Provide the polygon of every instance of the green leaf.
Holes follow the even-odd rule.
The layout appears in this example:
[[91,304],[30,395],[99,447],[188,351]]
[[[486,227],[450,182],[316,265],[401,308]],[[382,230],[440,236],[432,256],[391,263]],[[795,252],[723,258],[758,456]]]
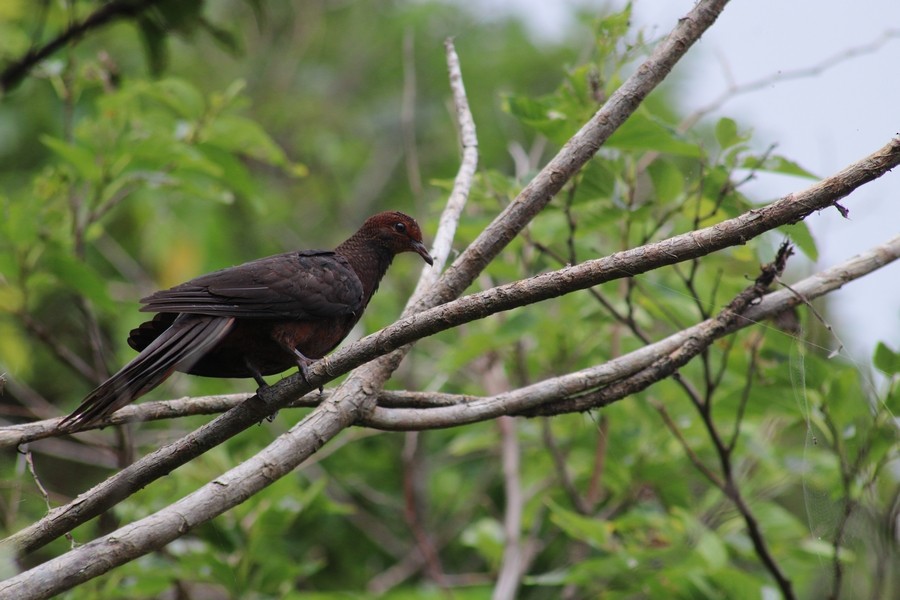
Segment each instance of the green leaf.
[[595,38],[599,59],[616,54],[621,39],[628,33],[631,23],[631,4],[629,1],[622,11],[605,16],[597,22]]
[[688,142],[683,140],[674,130],[651,118],[641,114],[634,114],[608,139],[605,145],[626,150],[651,150],[681,156],[697,158],[703,155],[702,150],[698,144]]
[[[42,219],[35,219],[35,208],[33,203],[26,200],[4,198],[5,209],[0,216],[0,227],[3,235],[0,241],[11,242],[20,247],[32,246],[37,235]],[[3,251],[3,255],[13,262],[13,257]],[[15,272],[14,268],[6,272],[10,274]]]
[[547,505],[551,512],[551,520],[571,538],[584,542],[598,549],[613,550],[610,546],[615,544],[612,540],[614,525],[609,521],[597,518],[587,517],[566,509],[549,499]]
[[873,358],[874,365],[886,375],[891,376],[897,375],[900,371],[900,354],[892,349],[883,342],[879,342],[876,347]]
[[229,31],[212,23],[205,19],[199,21],[201,28],[211,35],[221,47],[227,51],[233,56],[238,56],[243,50],[240,37]]
[[175,113],[184,118],[193,121],[201,118],[206,110],[206,103],[200,91],[189,82],[174,78],[167,78],[154,83],[146,88],[147,93],[171,108]]
[[72,166],[81,177],[87,181],[92,182],[96,182],[100,180],[102,176],[102,171],[98,163],[98,159],[95,152],[83,146],[71,144],[59,139],[46,135],[40,137],[43,143],[62,159]]
[[599,199],[609,199],[614,192],[616,176],[609,168],[609,163],[594,157],[582,170],[574,200],[576,204]]
[[115,310],[114,304],[108,294],[106,282],[91,268],[84,263],[76,259],[66,250],[49,247],[42,258],[42,265],[59,280],[78,292],[103,309],[111,312]]
[[206,142],[230,151],[248,156],[265,163],[277,166],[286,166],[288,161],[283,151],[257,122],[237,115],[224,115],[215,120],[205,131]]
[[716,533],[709,530],[704,530],[701,534],[695,545],[696,551],[706,561],[711,571],[716,571],[726,566],[728,558],[727,548],[725,542]]
[[511,115],[527,126],[543,134],[552,140],[562,144],[574,130],[568,114],[561,110],[560,103],[553,98],[545,99],[536,99],[525,96],[509,96],[504,99],[503,108]]
[[816,180],[821,178],[802,167],[797,163],[779,155],[771,155],[763,158],[754,156],[749,156],[745,158],[741,166],[748,169],[781,174],[802,177]]
[[200,143],[196,147],[208,161],[216,164],[221,169],[217,177],[244,198],[254,198],[256,194],[256,189],[247,168],[231,153],[217,146],[206,143]]
[[761,589],[765,582],[754,577],[745,569],[728,568],[718,571],[709,575],[711,581],[722,593],[721,597],[727,598],[731,600],[756,600],[767,597],[761,593]]
[[476,550],[485,560],[494,565],[499,564],[503,553],[503,541],[504,537],[502,525],[495,519],[489,518],[482,518],[477,520],[464,529],[460,536],[460,540],[463,544]]
[[665,203],[671,202],[680,197],[684,189],[685,176],[671,160],[659,159],[652,162],[648,170],[656,192],[658,199]]
[[744,141],[743,137],[739,135],[736,122],[732,118],[722,117],[717,123],[715,127],[715,132],[716,140],[723,149],[734,146]]

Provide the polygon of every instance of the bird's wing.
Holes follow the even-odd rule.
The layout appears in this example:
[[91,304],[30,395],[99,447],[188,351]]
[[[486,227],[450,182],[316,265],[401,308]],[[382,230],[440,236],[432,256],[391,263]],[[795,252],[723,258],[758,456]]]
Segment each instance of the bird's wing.
[[307,319],[324,318],[358,313],[364,306],[362,284],[347,260],[333,252],[323,251],[301,251],[272,256],[207,274],[167,290],[157,292],[141,300],[143,312],[187,313],[216,316],[275,319]]

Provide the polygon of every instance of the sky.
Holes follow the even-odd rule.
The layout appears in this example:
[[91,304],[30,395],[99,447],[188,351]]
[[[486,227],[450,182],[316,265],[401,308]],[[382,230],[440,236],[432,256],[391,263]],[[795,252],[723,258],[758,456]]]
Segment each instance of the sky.
[[[827,176],[877,150],[900,133],[900,0],[861,0],[852,4],[841,0],[731,0],[716,23],[676,68],[679,107],[685,114],[709,104],[733,84],[743,84],[777,75],[776,79],[758,91],[736,96],[707,118],[713,121],[725,115],[752,129],[760,150],[776,143],[776,152],[792,159],[819,176]],[[818,243],[818,268],[827,268],[900,233],[900,168],[858,190],[841,203],[851,211],[846,220],[833,209],[812,215],[806,221]],[[894,263],[828,296],[828,308],[837,337],[828,349],[843,345],[846,353],[865,364],[879,340],[900,351],[900,264]],[[509,14],[522,15],[538,39],[555,39],[573,26],[575,10],[624,6],[624,1],[560,0],[466,0],[469,5],[489,19]],[[634,0],[632,21],[652,39],[664,35],[694,6],[694,0]],[[760,178],[741,190],[763,203],[808,186],[809,180],[773,176]],[[812,76],[793,78],[790,73],[832,62],[831,66]]]

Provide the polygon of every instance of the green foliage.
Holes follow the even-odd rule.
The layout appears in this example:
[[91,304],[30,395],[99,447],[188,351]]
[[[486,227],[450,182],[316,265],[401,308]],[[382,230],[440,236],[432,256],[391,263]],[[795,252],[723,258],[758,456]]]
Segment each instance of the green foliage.
[[[447,87],[441,39],[454,33],[478,129],[481,166],[455,246],[460,250],[517,194],[532,173],[593,114],[651,48],[630,26],[630,9],[586,21],[591,31],[566,47],[535,46],[517,22],[479,23],[456,6],[413,2],[331,4],[235,2],[161,4],[157,11],[95,33],[47,62],[0,105],[0,126],[9,121],[23,148],[0,147],[0,370],[14,382],[0,399],[10,418],[52,416],[71,408],[104,372],[133,356],[122,341],[139,319],[135,301],[148,292],[218,267],[295,247],[331,246],[374,209],[399,208],[414,212],[430,233],[458,163],[457,141],[446,108]],[[453,598],[487,598],[503,562],[508,512],[500,438],[515,442],[522,507],[519,534],[533,550],[519,597],[760,598],[777,592],[749,528],[755,522],[769,552],[802,597],[826,597],[841,566],[843,595],[892,597],[900,585],[895,575],[872,579],[898,560],[897,542],[885,533],[895,515],[899,355],[882,343],[872,361],[888,381],[878,388],[854,365],[824,357],[799,334],[762,324],[719,342],[672,378],[595,413],[513,421],[509,431],[491,423],[407,435],[348,431],[302,469],[159,551],[68,592],[68,598],[149,598],[171,595],[247,598],[445,598],[441,585],[454,586]],[[755,206],[741,186],[758,171],[812,178],[798,163],[757,147],[747,126],[727,117],[684,131],[664,89],[653,94],[472,288],[516,280],[720,222]],[[800,222],[747,245],[494,317],[421,341],[395,385],[481,395],[594,366],[717,313],[772,257],[771,248],[786,235],[810,259],[816,256],[815,239]],[[251,429],[143,490],[73,535],[79,543],[166,506],[250,456],[300,419],[299,411],[283,411],[274,422]],[[194,417],[137,427],[131,443],[97,436],[65,456],[35,444],[35,466],[55,505],[81,492],[128,459],[130,445],[141,454],[209,420]],[[19,457],[10,451],[0,462],[7,534],[43,516],[47,507]],[[367,332],[392,321],[410,291],[414,263],[400,259],[365,316]],[[13,1],[0,25],[0,60],[25,51],[38,18]],[[179,377],[151,397],[251,390],[252,383]],[[404,68],[415,72],[415,99],[403,108]],[[721,484],[725,461],[745,511]],[[534,158],[513,168],[507,151],[511,145]],[[60,540],[33,557],[39,561],[67,551]],[[65,22],[51,5],[46,27]],[[100,3],[75,2],[79,16]]]
[[879,342],[876,348],[874,356],[874,365],[886,375],[892,377],[900,374],[900,353],[893,350],[883,342]]

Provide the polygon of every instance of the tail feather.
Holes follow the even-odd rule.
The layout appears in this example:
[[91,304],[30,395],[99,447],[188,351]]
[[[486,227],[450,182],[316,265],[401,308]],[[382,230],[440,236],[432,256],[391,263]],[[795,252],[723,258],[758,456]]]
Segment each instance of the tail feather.
[[159,385],[176,370],[186,370],[226,336],[234,324],[234,318],[180,315],[170,327],[145,348],[131,361],[110,378],[88,394],[77,408],[60,422],[59,428],[79,428],[94,422],[116,411]]

